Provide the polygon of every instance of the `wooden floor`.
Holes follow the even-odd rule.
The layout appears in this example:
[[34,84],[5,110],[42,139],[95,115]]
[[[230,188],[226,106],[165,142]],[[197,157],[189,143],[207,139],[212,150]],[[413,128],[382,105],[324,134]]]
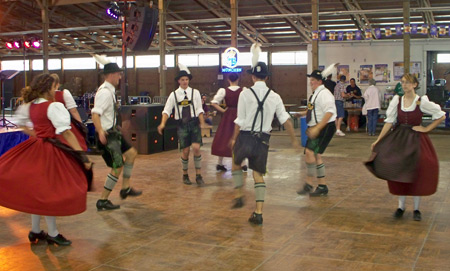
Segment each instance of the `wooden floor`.
[[[450,196],[449,191],[450,169],[450,133],[442,132],[431,136],[440,158],[440,180],[438,192],[432,196],[422,198],[421,208],[423,220],[418,222],[412,220],[412,198],[407,198],[406,212],[402,219],[396,220],[391,216],[397,207],[397,199],[388,192],[386,183],[373,177],[362,165],[362,161],[369,156],[369,146],[375,139],[362,133],[349,134],[344,138],[334,138],[324,156],[330,192],[327,197],[318,198],[300,197],[295,192],[301,185],[305,175],[304,156],[291,150],[286,134],[277,131],[272,134],[268,171],[266,179],[267,187],[263,226],[252,226],[246,221],[255,207],[253,183],[250,171],[245,181],[246,205],[240,210],[230,210],[233,193],[232,173],[215,173],[216,157],[210,155],[212,138],[206,138],[203,148],[203,175],[207,185],[203,188],[181,184],[181,165],[178,151],[138,156],[132,176],[134,186],[145,191],[141,197],[121,200],[118,195],[120,187],[116,187],[110,199],[122,205],[120,210],[98,212],[95,207],[108,171],[100,156],[91,157],[95,162],[95,191],[88,194],[88,210],[81,215],[57,218],[59,231],[74,242],[70,247],[49,246],[45,243],[29,244],[27,237],[31,223],[29,215],[0,207],[0,270],[95,270],[99,271],[132,270],[426,270],[450,270]],[[46,230],[46,223],[42,220],[41,228]],[[229,169],[231,161],[226,159],[225,164]],[[194,171],[191,157],[190,172]]]

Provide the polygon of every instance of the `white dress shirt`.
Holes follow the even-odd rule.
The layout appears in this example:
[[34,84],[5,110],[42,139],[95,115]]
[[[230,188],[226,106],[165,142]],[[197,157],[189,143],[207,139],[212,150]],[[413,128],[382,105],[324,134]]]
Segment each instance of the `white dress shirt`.
[[[241,131],[251,131],[256,112],[258,107],[258,103],[254,95],[250,89],[244,88],[240,94],[238,102],[237,117],[234,122],[239,126]],[[272,122],[275,114],[282,125],[291,117],[286,111],[281,97],[272,90],[263,105],[264,110],[263,113],[263,123],[262,132],[269,133],[272,129]],[[257,81],[252,88],[255,92],[261,102],[269,89],[263,81]],[[261,125],[261,113],[258,113],[254,129],[255,132],[259,132]]]
[[109,129],[111,129],[116,122],[115,119],[114,105],[116,104],[115,87],[109,82],[105,81],[97,90],[94,102],[94,107],[91,112],[100,115],[100,118],[102,129],[106,131]]
[[63,92],[63,98],[67,109],[69,110],[73,108],[77,108],[77,105],[72,95],[68,89],[64,89]]
[[[442,111],[439,105],[433,102],[429,101],[428,97],[425,95],[421,97],[420,105],[420,109],[423,113],[428,114],[432,116],[432,120],[438,119],[445,115],[445,112]],[[385,123],[393,123],[397,121],[397,117],[398,113],[397,108],[399,101],[400,100],[398,95],[395,95],[392,99],[386,112],[386,116]],[[407,108],[404,107],[404,100],[402,96],[401,103],[401,110],[405,112],[410,112],[416,110],[417,102],[420,96],[417,94],[414,100],[411,105]]]
[[[56,134],[60,134],[66,130],[71,129],[70,122],[70,114],[63,104],[59,102],[52,102],[49,106],[47,110],[47,116],[56,130],[55,131]],[[20,126],[28,126],[27,124],[31,123],[30,116],[30,108],[31,104],[38,104],[43,103],[48,101],[42,98],[38,98],[30,103],[23,104],[19,106],[16,112],[16,123]]]
[[[176,95],[177,101],[180,102],[184,100],[185,96],[187,96],[188,100],[191,101],[192,91],[194,92],[192,104],[188,106],[190,106],[191,118],[198,117],[202,113],[204,113],[202,106],[201,96],[199,90],[189,87],[185,90],[180,87],[178,89],[171,93],[168,98],[162,113],[164,113],[168,116],[170,116],[174,107],[175,109],[175,119],[178,120],[179,116],[178,112],[175,106],[178,106],[179,112],[182,115],[183,105],[177,105],[175,99],[174,92]],[[195,117],[194,115],[194,111],[192,107],[193,105],[195,109]],[[185,93],[186,90],[186,95]]]
[[365,107],[367,110],[378,109],[380,108],[380,95],[379,91],[377,87],[373,85],[370,85],[365,91],[363,95],[363,97],[365,100]]
[[[220,88],[217,92],[212,101],[210,102],[216,104],[221,104],[224,99],[226,95],[226,89],[224,88]],[[228,88],[233,92],[238,90],[239,88],[240,90],[240,86],[229,86]]]
[[[310,103],[314,103],[315,111],[315,116],[314,113],[314,109],[311,113],[311,119],[307,125],[311,127],[317,125],[323,118],[326,113],[332,113],[332,116],[327,123],[335,121],[337,115],[336,111],[335,98],[333,94],[323,85],[321,85],[315,89],[313,93],[311,98]],[[317,122],[315,121],[317,116]]]

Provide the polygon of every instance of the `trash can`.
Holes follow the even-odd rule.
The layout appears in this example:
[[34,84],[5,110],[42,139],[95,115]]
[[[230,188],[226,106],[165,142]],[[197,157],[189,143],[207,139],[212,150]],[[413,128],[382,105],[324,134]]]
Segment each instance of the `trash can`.
[[301,144],[304,148],[306,146],[307,138],[306,132],[307,128],[307,126],[306,117],[301,117],[300,120],[301,139]]

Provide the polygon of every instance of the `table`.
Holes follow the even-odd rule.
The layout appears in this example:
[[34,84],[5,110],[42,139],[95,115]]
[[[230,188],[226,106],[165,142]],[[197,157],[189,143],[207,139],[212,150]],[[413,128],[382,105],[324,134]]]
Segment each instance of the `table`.
[[29,136],[23,133],[21,129],[17,129],[15,130],[11,130],[3,132],[0,132],[0,156],[4,154],[6,152],[13,147],[26,140],[30,137]]

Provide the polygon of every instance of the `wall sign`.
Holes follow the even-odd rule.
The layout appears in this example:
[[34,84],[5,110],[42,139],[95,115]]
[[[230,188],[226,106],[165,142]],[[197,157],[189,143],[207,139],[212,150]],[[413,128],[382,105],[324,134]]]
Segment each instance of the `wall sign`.
[[224,51],[223,56],[222,63],[223,61],[222,73],[241,72],[242,72],[242,68],[237,66],[239,63],[239,53],[238,49],[233,47],[229,47]]

